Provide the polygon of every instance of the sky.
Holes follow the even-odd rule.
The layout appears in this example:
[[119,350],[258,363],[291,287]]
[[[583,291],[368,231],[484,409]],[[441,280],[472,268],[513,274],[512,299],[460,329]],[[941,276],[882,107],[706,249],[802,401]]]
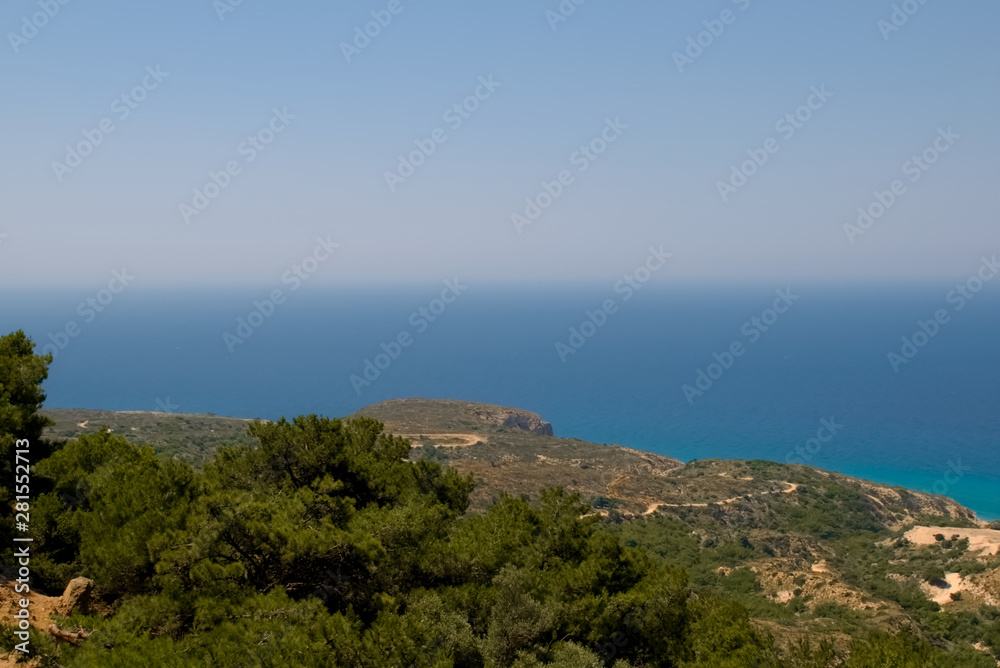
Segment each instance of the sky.
[[[348,286],[438,283],[447,277],[482,283],[554,284],[613,281],[644,262],[651,246],[671,254],[669,270],[653,280],[721,283],[788,280],[836,283],[932,281],[966,277],[1000,248],[997,125],[1000,4],[990,1],[944,2],[724,0],[701,2],[509,0],[502,3],[413,0],[273,3],[253,0],[187,0],[171,3],[65,0],[8,0],[0,10],[0,137],[0,290],[79,289],[106,284],[113,271],[126,271],[151,288],[270,285],[305,261],[314,284]],[[859,207],[877,215],[859,222]]]

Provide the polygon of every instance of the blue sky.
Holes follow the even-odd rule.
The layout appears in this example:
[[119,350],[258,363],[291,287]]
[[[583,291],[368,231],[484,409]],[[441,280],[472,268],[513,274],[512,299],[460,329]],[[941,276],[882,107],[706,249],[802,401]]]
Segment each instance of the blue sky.
[[[586,1],[552,29],[558,1],[491,3],[399,0],[398,13],[348,62],[342,49],[390,0],[345,3],[245,1],[219,16],[221,0],[189,0],[167,4],[41,0],[59,9],[35,34],[22,23],[42,10],[38,1],[12,0],[0,8],[3,154],[0,167],[0,285],[6,288],[99,286],[113,270],[127,267],[147,286],[271,285],[312,251],[320,235],[341,245],[314,281],[334,285],[433,283],[455,275],[472,282],[612,282],[644,260],[649,245],[663,246],[675,255],[662,281],[915,281],[965,277],[999,248],[997,206],[999,6],[994,2],[929,0],[885,39],[877,22],[891,20],[894,3],[869,0],[816,3],[752,0],[687,3]],[[771,137],[779,148],[724,202],[717,185]],[[845,228],[897,179],[906,187],[884,214],[851,243]],[[512,219],[565,170],[573,179],[532,224],[517,229]],[[446,139],[393,191],[385,174],[440,129]],[[913,183],[903,167],[948,128],[960,137]],[[232,161],[239,171],[189,223],[180,208]],[[775,123],[808,101],[813,86],[834,93],[787,139]],[[107,118],[115,127],[71,172],[53,166]],[[709,21],[724,29],[680,72],[674,59]],[[602,155],[582,161],[575,151],[601,136],[609,118],[624,127]],[[276,110],[288,110],[272,142],[248,161],[247,139],[268,127]],[[478,89],[482,98],[455,129],[444,114]],[[148,82],[124,120],[120,96]],[[487,96],[480,79],[499,83]],[[146,68],[168,73],[158,83]]]

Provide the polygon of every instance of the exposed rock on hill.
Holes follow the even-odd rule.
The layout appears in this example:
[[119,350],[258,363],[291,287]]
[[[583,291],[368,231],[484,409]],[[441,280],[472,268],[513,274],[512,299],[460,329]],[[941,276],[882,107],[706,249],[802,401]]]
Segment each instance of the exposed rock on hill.
[[362,409],[359,413],[383,421],[389,430],[397,433],[454,428],[460,425],[487,427],[500,427],[524,431],[543,436],[553,436],[552,426],[537,414],[529,411],[484,404],[452,400],[436,400],[413,398],[386,401]]
[[553,431],[551,424],[543,420],[537,414],[524,411],[506,410],[499,414],[485,411],[476,413],[486,421],[505,427],[519,429],[540,435],[553,436]]

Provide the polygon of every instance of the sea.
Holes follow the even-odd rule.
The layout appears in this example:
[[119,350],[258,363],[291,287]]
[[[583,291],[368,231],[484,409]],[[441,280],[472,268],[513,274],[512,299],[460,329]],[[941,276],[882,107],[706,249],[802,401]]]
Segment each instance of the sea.
[[955,498],[988,520],[1000,520],[1000,291],[990,285],[975,293],[947,282],[900,286],[814,285],[575,285],[571,286],[473,285],[451,279],[436,285],[344,288],[266,286],[260,288],[147,290],[131,285],[117,294],[102,290],[0,292],[0,333],[23,330],[54,359],[45,386],[48,407],[183,412],[266,419],[312,414],[343,417],[378,401],[407,397],[460,399],[531,410],[551,422],[558,436],[641,449],[685,460],[716,458],[791,461]]

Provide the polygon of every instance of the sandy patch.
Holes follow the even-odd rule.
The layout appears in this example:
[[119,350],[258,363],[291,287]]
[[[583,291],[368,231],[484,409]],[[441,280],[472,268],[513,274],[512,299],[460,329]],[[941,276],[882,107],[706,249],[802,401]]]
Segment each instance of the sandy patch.
[[794,598],[794,592],[787,590],[780,590],[775,595],[775,601],[781,604],[787,603]]
[[922,587],[927,594],[929,598],[940,605],[944,605],[952,602],[951,594],[966,590],[966,584],[960,573],[947,573],[944,583],[940,582],[935,584],[922,583]]
[[942,527],[922,527],[918,526],[908,531],[904,537],[912,543],[919,545],[931,545],[937,543],[935,536],[939,534],[944,535],[947,540],[955,535],[959,535],[959,540],[969,538],[969,551],[978,552],[984,555],[995,555],[1000,554],[1000,530],[982,529],[965,529]]
[[0,624],[7,626],[15,626],[17,622],[13,615],[20,609],[18,601],[23,598],[27,598],[30,602],[29,610],[30,616],[29,621],[31,625],[39,629],[46,629],[52,622],[49,615],[57,612],[61,599],[60,597],[49,597],[33,592],[25,596],[14,591],[15,582],[7,581],[0,584]]
[[449,434],[399,434],[397,435],[408,440],[415,446],[419,447],[428,444],[428,443],[437,447],[468,447],[481,442],[485,443],[486,439],[483,435],[473,434],[447,433]]
[[971,575],[966,581],[966,588],[969,593],[982,599],[987,605],[1000,606],[1000,568],[995,568],[988,571]]
[[[56,612],[61,599],[57,597],[48,597],[32,592],[26,598],[32,603],[29,607],[29,623],[36,629],[43,631],[51,625],[50,614]],[[17,621],[13,615],[20,609],[18,601],[26,596],[14,591],[15,582],[5,581],[0,584],[0,625],[7,627],[17,627]],[[39,661],[35,658],[28,663],[17,662],[23,655],[19,652],[15,651],[5,655],[0,652],[0,668],[32,668],[39,665]]]
[[[62,596],[56,597],[46,596],[33,591],[26,594],[15,591],[16,582],[7,580],[0,582],[0,625],[8,627],[19,627],[19,621],[14,615],[22,609],[20,602],[24,598],[30,602],[28,609],[29,615],[28,622],[33,627],[54,636],[57,640],[77,644],[84,642],[90,633],[80,628],[68,630],[60,628],[55,622],[54,616],[68,614],[82,602],[88,600],[93,583],[83,578],[79,578],[70,582]],[[18,663],[16,659],[23,658],[20,652],[15,651],[5,656],[0,656],[0,668],[7,668],[8,666],[31,667],[38,665],[35,661],[27,663]]]

